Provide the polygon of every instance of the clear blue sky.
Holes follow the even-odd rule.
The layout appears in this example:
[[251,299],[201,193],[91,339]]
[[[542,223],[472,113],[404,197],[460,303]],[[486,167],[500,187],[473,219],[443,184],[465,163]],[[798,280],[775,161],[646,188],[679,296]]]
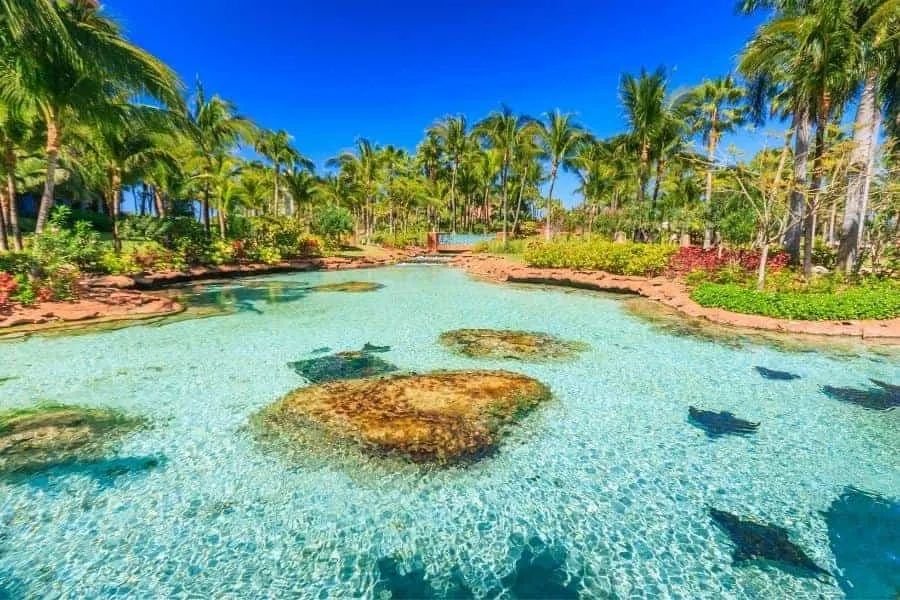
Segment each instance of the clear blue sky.
[[[500,0],[353,1],[269,0],[104,0],[104,9],[123,23],[130,38],[171,64],[190,86],[198,75],[208,90],[235,101],[241,111],[267,128],[289,130],[300,150],[321,164],[362,135],[382,144],[391,143],[413,149],[430,123],[444,114],[465,113],[473,122],[507,102],[515,111],[537,116],[554,108],[577,113],[581,122],[601,137],[623,131],[624,123],[617,101],[617,86],[621,73],[664,64],[670,69],[673,89],[732,70],[738,53],[761,19],[736,15],[733,0],[648,0],[643,2]],[[572,178],[560,187],[567,205],[571,203]]]

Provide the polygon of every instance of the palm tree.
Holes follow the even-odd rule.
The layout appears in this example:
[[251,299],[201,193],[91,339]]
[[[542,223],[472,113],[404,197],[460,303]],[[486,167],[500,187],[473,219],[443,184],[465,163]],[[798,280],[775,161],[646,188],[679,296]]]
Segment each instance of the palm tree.
[[643,67],[638,77],[628,74],[623,75],[619,90],[620,99],[630,131],[631,141],[637,152],[639,159],[637,200],[639,207],[643,207],[649,174],[649,168],[654,141],[664,120],[667,80],[664,68],[659,66],[654,72],[650,73]]
[[579,144],[586,139],[587,133],[583,128],[573,122],[573,115],[569,113],[562,113],[557,109],[545,115],[546,122],[540,122],[536,130],[542,144],[545,156],[550,160],[550,183],[547,203],[546,226],[546,239],[550,240],[552,236],[551,229],[551,221],[553,193],[559,169],[570,170],[574,168],[573,159]]
[[433,137],[441,141],[451,163],[451,181],[450,188],[451,210],[451,225],[452,233],[456,234],[457,218],[457,180],[461,161],[471,143],[467,130],[467,124],[465,115],[460,115],[455,117],[449,116],[433,125],[428,132]]
[[862,80],[862,89],[857,106],[845,209],[837,261],[848,273],[856,267],[867,209],[878,135],[882,114],[879,104],[879,88],[887,106],[900,95],[896,82],[900,80],[900,42],[897,36],[890,34],[900,29],[900,3],[896,0],[872,0],[857,3],[854,21],[855,46],[859,54],[859,75]]
[[[805,198],[802,221],[805,228],[803,262],[804,273],[809,276],[812,270],[813,227],[816,210],[815,202],[823,179],[822,158],[825,151],[825,133],[830,122],[846,101],[855,85],[852,80],[854,64],[851,5],[844,0],[813,0],[803,3],[783,2],[783,12],[761,27],[746,48],[741,59],[740,70],[752,78],[771,78],[770,95],[777,95],[792,113],[797,133],[797,148],[795,152],[795,183],[799,188],[792,203],[791,226],[786,237],[786,245],[796,264],[799,258],[800,217],[796,199],[802,193]],[[813,125],[816,129],[815,144],[813,155],[812,181],[806,185],[809,134]]]
[[5,200],[1,210],[2,214],[5,234],[7,227],[12,237],[12,246],[17,251],[23,251],[23,242],[19,222],[17,204],[17,188],[16,175],[18,159],[18,151],[28,146],[35,133],[36,113],[29,111],[24,107],[0,100],[0,154],[5,172],[5,179],[4,193],[0,194]]
[[746,108],[743,104],[746,94],[744,88],[738,85],[730,74],[726,76],[704,81],[691,92],[691,96],[688,100],[688,110],[695,129],[701,134],[703,141],[706,145],[708,166],[706,172],[705,190],[707,203],[711,204],[713,196],[713,174],[715,169],[717,148],[722,136],[733,131],[745,122]]
[[502,236],[505,243],[508,236],[508,184],[511,162],[524,128],[530,125],[533,119],[514,115],[510,108],[504,105],[500,111],[492,113],[477,125],[475,129],[476,133],[484,139],[489,147],[497,151],[501,158],[500,178],[502,198],[502,213],[503,217]]
[[367,241],[372,237],[374,223],[374,205],[378,172],[381,165],[379,157],[380,148],[367,139],[359,137],[354,151],[345,151],[336,157],[329,160],[325,166],[340,168],[341,175],[349,180],[361,191],[363,200],[363,222]]
[[194,146],[194,150],[201,164],[201,168],[205,181],[201,191],[201,219],[208,233],[210,228],[210,185],[216,163],[222,155],[228,153],[239,141],[252,139],[255,128],[250,120],[238,114],[234,104],[216,95],[210,98],[206,97],[202,84],[198,80],[192,105],[185,115],[183,125],[186,136]]
[[[310,170],[314,168],[312,162],[306,158],[291,144],[292,138],[285,130],[275,132],[265,131],[260,132],[256,142],[256,148],[259,153],[272,162],[274,174],[274,192],[273,211],[277,216],[280,197],[280,178],[282,165],[286,165],[292,170],[297,166]],[[289,208],[285,205],[285,213],[287,214]]]
[[[77,122],[96,122],[104,117],[110,97],[110,90],[127,90],[134,94],[146,95],[173,106],[180,106],[180,83],[172,70],[152,55],[126,40],[117,24],[87,2],[53,2],[28,0],[25,11],[35,8],[42,18],[32,21],[17,21],[6,0],[4,15],[10,23],[18,22],[14,45],[4,44],[3,51],[7,59],[15,52],[16,60],[0,61],[0,96],[18,99],[37,111],[44,124],[46,135],[46,178],[38,215],[36,230],[39,234],[43,230],[55,200],[55,175],[63,137],[68,126]],[[48,26],[58,35],[48,36]]]

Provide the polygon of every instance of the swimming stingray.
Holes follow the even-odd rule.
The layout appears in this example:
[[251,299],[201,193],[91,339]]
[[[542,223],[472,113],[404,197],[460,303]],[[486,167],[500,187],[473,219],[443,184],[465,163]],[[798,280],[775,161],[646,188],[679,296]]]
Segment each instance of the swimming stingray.
[[871,410],[886,411],[900,407],[900,386],[891,384],[880,380],[870,379],[876,387],[869,387],[865,389],[859,389],[847,387],[838,387],[826,386],[822,388],[823,393],[834,399],[852,403]]
[[777,526],[744,519],[727,512],[710,508],[710,515],[715,523],[726,532],[735,545],[733,560],[735,565],[752,560],[764,560],[792,567],[798,571],[816,577],[820,575],[831,576],[829,572],[820,567],[797,545],[790,540],[786,529]]
[[735,417],[731,412],[721,412],[717,413],[712,411],[701,410],[691,406],[689,409],[689,422],[694,425],[704,430],[709,437],[714,438],[727,434],[744,435],[755,433],[759,427],[759,423],[752,422]]
[[785,381],[800,379],[800,376],[789,372],[769,369],[761,366],[756,366],[755,370],[765,378],[770,380]]

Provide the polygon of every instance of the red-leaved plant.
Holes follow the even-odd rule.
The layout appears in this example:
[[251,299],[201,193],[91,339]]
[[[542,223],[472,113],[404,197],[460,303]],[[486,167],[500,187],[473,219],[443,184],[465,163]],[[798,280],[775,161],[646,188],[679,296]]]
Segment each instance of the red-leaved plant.
[[[720,252],[717,248],[706,250],[696,247],[683,247],[675,254],[670,257],[668,272],[670,276],[684,275],[694,271],[702,271],[713,273],[727,267],[739,267],[745,271],[752,272],[758,268],[760,259],[760,252],[753,250],[742,250],[724,249]],[[778,272],[787,266],[789,257],[785,252],[773,252],[767,258],[767,270],[771,273]]]
[[0,272],[0,310],[4,310],[9,308],[10,300],[11,295],[17,290],[18,284],[14,277],[8,273],[4,272]]

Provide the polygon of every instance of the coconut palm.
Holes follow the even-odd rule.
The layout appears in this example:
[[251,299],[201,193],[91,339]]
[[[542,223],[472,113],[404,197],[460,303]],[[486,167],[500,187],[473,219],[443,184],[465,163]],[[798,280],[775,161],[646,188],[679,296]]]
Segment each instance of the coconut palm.
[[467,123],[465,115],[454,116],[448,116],[434,124],[429,130],[429,134],[441,142],[451,164],[450,202],[451,206],[451,230],[455,235],[457,226],[457,183],[460,164],[467,150],[472,142],[467,129]]
[[[294,171],[301,169],[314,170],[314,164],[300,153],[297,149],[292,146],[292,137],[284,130],[274,132],[260,131],[256,141],[256,149],[263,156],[272,162],[274,174],[273,178],[274,188],[273,211],[277,216],[281,198],[280,189],[281,166],[286,166],[289,170]],[[289,206],[284,206],[285,214],[289,213]]]
[[628,124],[631,142],[637,153],[639,160],[639,166],[637,180],[637,201],[640,208],[644,204],[653,144],[664,121],[667,78],[663,67],[658,67],[655,71],[649,72],[643,68],[637,77],[631,74],[623,75],[619,88],[620,101]]
[[746,93],[744,88],[736,83],[731,74],[727,76],[706,80],[694,89],[687,100],[687,109],[694,128],[701,136],[706,146],[708,166],[706,172],[705,188],[706,202],[711,204],[713,196],[713,175],[716,163],[716,152],[722,136],[733,131],[745,122],[747,110],[744,101]]
[[[96,5],[85,2],[42,2],[30,0],[24,4],[37,9],[43,16],[34,22],[21,22],[16,27],[14,46],[3,44],[7,60],[15,52],[17,59],[0,61],[0,96],[16,98],[36,110],[43,122],[46,133],[46,179],[39,209],[36,230],[39,234],[43,229],[55,200],[55,173],[66,128],[78,122],[95,123],[105,116],[110,98],[110,91],[127,90],[132,94],[142,94],[173,106],[180,106],[180,83],[172,70],[155,57],[125,39],[117,23],[95,9]],[[7,9],[4,13],[8,23],[15,23],[14,11]],[[47,26],[54,27],[59,35],[48,37]]]
[[345,151],[327,162],[326,166],[338,168],[341,176],[352,182],[353,187],[359,190],[362,195],[363,207],[363,224],[367,241],[371,238],[374,226],[374,206],[378,173],[380,166],[380,147],[365,138],[359,138],[353,151]]
[[508,185],[511,164],[517,146],[521,140],[524,129],[534,121],[528,117],[516,116],[509,107],[504,105],[500,111],[492,113],[476,125],[475,132],[487,143],[488,147],[497,151],[501,158],[500,177],[500,183],[502,198],[502,236],[505,243],[508,236]]
[[587,138],[587,132],[573,121],[574,114],[562,113],[557,109],[545,114],[545,121],[540,122],[536,128],[536,132],[541,141],[545,156],[550,161],[549,190],[547,201],[546,224],[546,240],[552,239],[551,221],[553,193],[559,169],[570,170],[574,168],[573,159],[579,144]]
[[[825,133],[829,123],[844,105],[855,85],[852,81],[855,60],[853,46],[851,4],[845,0],[811,0],[800,7],[790,6],[783,13],[761,27],[746,48],[741,59],[740,70],[751,77],[772,76],[775,83],[772,87],[793,114],[797,135],[795,184],[801,188],[805,197],[803,269],[806,275],[811,274],[812,266],[813,225],[816,211],[815,200],[822,181],[822,160],[825,150]],[[809,145],[809,130],[816,127],[812,180],[806,185],[806,157]],[[794,222],[787,236],[788,250],[796,262],[799,257],[799,222]],[[795,205],[792,210],[792,220],[799,221]]]
[[249,119],[238,114],[234,104],[216,95],[207,98],[202,84],[198,81],[192,103],[183,120],[184,133],[193,145],[195,154],[199,161],[204,181],[201,191],[201,219],[208,233],[210,228],[210,187],[215,165],[222,155],[230,152],[235,145],[242,141],[248,141],[254,137],[255,127]]

